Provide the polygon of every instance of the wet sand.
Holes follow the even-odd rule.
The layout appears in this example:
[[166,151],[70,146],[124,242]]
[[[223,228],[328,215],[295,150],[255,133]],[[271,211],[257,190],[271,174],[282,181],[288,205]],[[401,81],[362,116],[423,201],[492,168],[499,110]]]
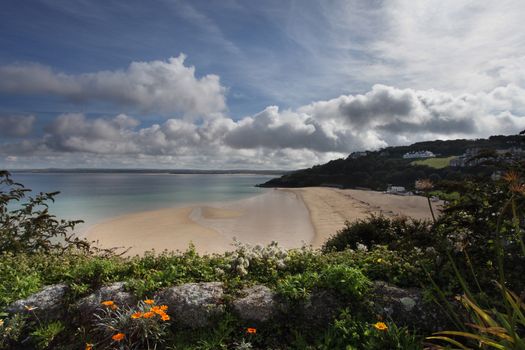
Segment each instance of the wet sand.
[[309,244],[316,248],[321,246],[329,237],[345,226],[345,222],[364,218],[373,213],[381,213],[388,216],[403,215],[420,219],[424,218],[429,219],[430,215],[426,198],[417,196],[396,196],[373,191],[347,190],[319,187],[292,189],[271,189],[262,194],[238,201],[217,203],[208,203],[181,208],[173,208],[129,214],[95,225],[86,232],[87,240],[97,241],[100,247],[130,247],[129,255],[139,254],[152,249],[158,252],[165,250],[186,250],[191,241],[199,253],[219,253],[233,249],[234,238],[241,242],[251,244],[267,244],[275,240],[284,248],[294,248]]

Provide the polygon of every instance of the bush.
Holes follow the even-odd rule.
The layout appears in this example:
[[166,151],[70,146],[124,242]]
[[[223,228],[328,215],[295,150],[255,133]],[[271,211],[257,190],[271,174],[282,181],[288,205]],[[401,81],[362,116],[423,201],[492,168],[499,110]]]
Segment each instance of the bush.
[[397,217],[391,219],[381,215],[371,215],[369,218],[346,223],[346,227],[339,231],[333,236],[329,238],[323,246],[323,252],[340,251],[347,249],[370,249],[376,245],[384,245],[393,250],[410,250],[416,247],[424,248],[434,246],[437,241],[431,233],[431,226],[429,222],[425,221],[409,219],[405,217]]
[[[73,221],[59,220],[48,211],[48,202],[52,201],[59,192],[41,193],[33,197],[26,195],[30,190],[12,180],[8,171],[0,171],[0,251],[17,253],[52,252],[62,251],[73,247],[78,249],[89,250],[90,246],[87,242],[76,237],[71,233],[75,226],[83,221],[79,220]],[[26,202],[20,203],[25,198]]]
[[320,274],[319,282],[317,283],[319,287],[326,288],[334,290],[348,298],[354,301],[363,299],[370,286],[370,282],[366,276],[358,269],[341,264],[336,265],[328,265]]

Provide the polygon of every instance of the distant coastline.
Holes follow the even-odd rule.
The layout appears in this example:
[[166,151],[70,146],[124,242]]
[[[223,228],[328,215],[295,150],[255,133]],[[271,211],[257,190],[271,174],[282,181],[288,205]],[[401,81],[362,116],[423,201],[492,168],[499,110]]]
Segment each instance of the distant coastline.
[[240,175],[244,174],[249,175],[284,175],[293,172],[289,170],[276,170],[232,169],[220,170],[182,169],[136,169],[86,168],[43,168],[39,169],[13,169],[8,171],[15,173],[63,173],[68,174],[81,173],[79,174],[88,173],[115,174],[193,174],[202,175],[209,174],[213,175],[218,174],[225,174]]

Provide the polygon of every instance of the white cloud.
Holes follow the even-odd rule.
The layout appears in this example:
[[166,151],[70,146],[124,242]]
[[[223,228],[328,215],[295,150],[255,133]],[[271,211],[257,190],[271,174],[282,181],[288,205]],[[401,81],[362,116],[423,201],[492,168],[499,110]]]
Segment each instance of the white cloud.
[[515,85],[502,86],[487,92],[457,95],[434,90],[401,89],[384,85],[376,85],[366,94],[344,95],[330,100],[314,102],[294,110],[281,110],[276,106],[270,106],[259,113],[236,121],[221,115],[198,122],[178,119],[168,119],[159,124],[141,126],[138,120],[123,114],[110,118],[89,118],[81,114],[66,114],[58,116],[46,129],[45,137],[30,141],[4,143],[0,155],[31,159],[36,156],[70,159],[74,154],[103,166],[124,166],[136,160],[136,166],[144,165],[166,167],[225,168],[300,168],[344,156],[353,151],[405,144],[425,140],[485,137],[496,134],[513,134],[525,129],[525,90]]
[[74,75],[70,75],[52,71],[49,67],[31,64],[23,64],[0,66],[0,91],[5,93],[18,94],[52,95],[64,98],[79,103],[94,102],[107,102],[128,109],[137,109],[143,112],[176,113],[191,117],[196,116],[205,117],[223,112],[226,108],[225,96],[226,90],[221,84],[218,76],[210,74],[200,78],[195,77],[195,70],[193,66],[188,67],[184,65],[185,56],[181,54],[166,61],[132,62],[126,70],[106,71]]

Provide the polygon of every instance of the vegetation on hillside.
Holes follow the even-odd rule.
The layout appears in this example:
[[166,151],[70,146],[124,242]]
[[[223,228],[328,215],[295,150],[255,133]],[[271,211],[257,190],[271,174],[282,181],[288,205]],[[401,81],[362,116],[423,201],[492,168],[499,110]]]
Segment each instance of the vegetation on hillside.
[[448,157],[431,158],[425,159],[412,161],[411,164],[414,165],[420,165],[427,166],[432,168],[439,169],[445,168],[449,166],[451,160],[455,158],[455,156],[450,156]]
[[430,151],[442,158],[461,155],[469,149],[476,148],[485,150],[508,149],[512,147],[523,147],[523,136],[510,135],[512,136],[493,136],[487,139],[469,140],[458,140],[421,142],[408,146],[390,147],[377,151],[369,152],[365,155],[355,157],[351,155],[345,159],[337,159],[322,165],[317,165],[311,168],[297,171],[269,181],[259,186],[266,187],[283,187],[338,186],[346,188],[356,188],[360,187],[383,191],[390,184],[413,189],[415,181],[419,179],[430,178],[440,189],[443,182],[452,182],[461,183],[466,180],[479,181],[487,180],[496,170],[505,170],[509,165],[495,163],[490,161],[475,166],[460,168],[428,166],[425,162],[435,162],[435,160],[428,160],[421,163],[414,163],[414,159],[402,159],[405,153],[424,150]]
[[[100,252],[66,234],[61,225],[45,208],[45,194],[39,203],[44,209],[30,205],[36,200],[29,196],[23,211],[7,205],[11,201],[22,201],[29,192],[10,180],[8,173],[2,173],[0,230],[5,247],[0,257],[0,348],[11,349],[99,349],[103,348],[184,349],[398,349],[446,348],[447,344],[459,348],[484,349],[523,349],[524,331],[523,302],[518,296],[525,288],[525,250],[523,240],[525,185],[522,172],[510,172],[500,181],[465,182],[457,192],[457,198],[451,200],[435,223],[377,216],[351,223],[326,242],[321,251],[308,248],[284,250],[274,244],[267,247],[236,246],[231,253],[200,256],[191,247],[185,252],[150,253],[140,257],[125,258],[110,252]],[[244,324],[233,312],[227,312],[213,329],[191,330],[182,328],[165,316],[166,307],[146,298],[162,288],[183,283],[220,281],[225,283],[228,295],[235,296],[244,285],[264,284],[290,303],[304,303],[318,289],[330,290],[347,304],[328,324],[312,326],[298,315],[255,325]],[[102,305],[98,323],[91,328],[78,328],[74,315],[49,324],[31,317],[31,310],[25,315],[1,313],[15,300],[29,296],[48,284],[65,283],[70,287],[67,298],[72,303],[103,285],[114,281],[126,281],[128,289],[143,299],[133,308],[115,311],[110,301]],[[436,330],[421,326],[411,329],[397,326],[391,319],[379,319],[370,302],[371,283],[377,279],[404,288],[423,288],[430,302],[439,303],[449,314],[451,321],[449,330],[433,335]],[[453,298],[458,295],[468,308],[461,312]],[[54,243],[56,238],[62,238],[61,243]],[[13,223],[24,223],[22,228]]]

